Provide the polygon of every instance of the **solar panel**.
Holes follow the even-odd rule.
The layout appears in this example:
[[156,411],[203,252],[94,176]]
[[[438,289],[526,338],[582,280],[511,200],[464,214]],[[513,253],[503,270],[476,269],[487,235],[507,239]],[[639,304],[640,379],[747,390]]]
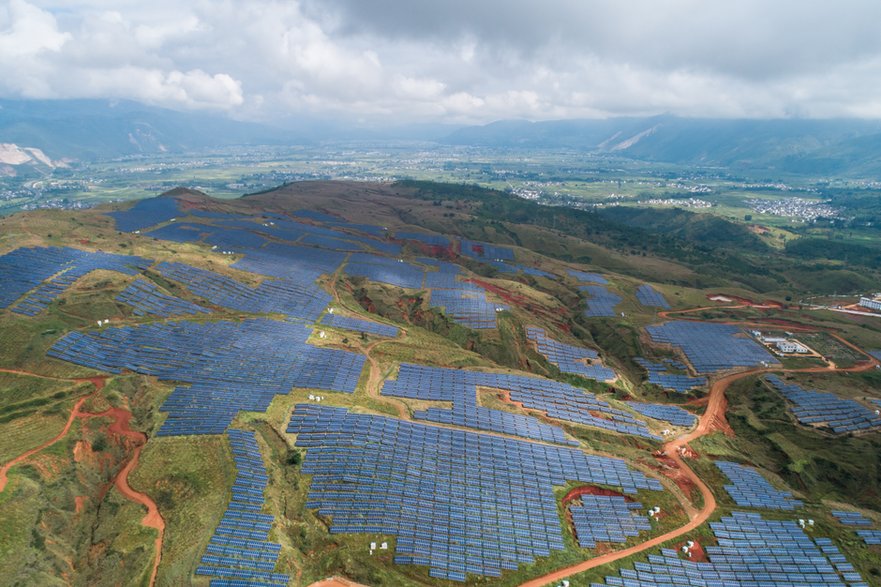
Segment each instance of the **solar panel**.
[[167,221],[181,214],[177,200],[173,198],[162,196],[140,200],[128,210],[109,212],[108,215],[114,218],[118,230],[128,232],[139,230]]
[[767,520],[756,514],[736,511],[710,524],[718,542],[718,546],[706,546],[704,549],[710,562],[697,562],[680,558],[676,550],[662,549],[660,554],[649,554],[647,562],[635,562],[632,569],[622,569],[617,576],[608,576],[602,585],[621,587],[805,587],[833,586],[840,587],[866,585],[844,558],[828,539],[818,537],[814,540],[792,520]]
[[837,510],[830,512],[841,524],[849,526],[867,527],[872,525],[872,521],[858,512]]
[[638,536],[641,531],[649,531],[653,528],[646,515],[637,511],[643,507],[639,502],[629,501],[624,496],[582,495],[579,502],[569,506],[578,544],[583,548],[596,548],[596,542],[617,543],[625,543],[628,537]]
[[807,390],[794,383],[788,383],[773,374],[766,377],[767,382],[790,402],[789,408],[801,424],[829,429],[835,433],[845,433],[881,429],[881,416],[876,411],[854,400],[841,398],[832,393]]
[[474,241],[467,239],[461,239],[461,254],[470,257],[478,259],[513,261],[515,257],[512,249],[508,247],[496,245],[479,241]]
[[128,304],[134,308],[135,315],[142,316],[152,315],[162,317],[209,313],[210,311],[197,305],[164,292],[152,281],[141,279],[136,279],[116,297],[116,301]]
[[554,489],[568,480],[614,487],[632,496],[640,489],[660,491],[662,486],[619,459],[590,455],[577,450],[371,415],[348,412],[345,408],[297,404],[287,431],[296,435],[296,445],[307,449],[301,473],[312,476],[306,506],[331,519],[330,532],[383,534],[396,536],[395,563],[428,565],[432,577],[463,581],[468,574],[496,577],[503,571],[564,548]]
[[502,261],[490,261],[489,264],[504,273],[521,273],[536,277],[543,277],[551,279],[557,278],[555,275],[546,271],[536,268],[513,263],[509,263]]
[[664,309],[669,309],[670,305],[661,293],[648,284],[643,284],[638,287],[636,291],[637,300],[644,306],[649,307],[656,307]]
[[[535,327],[528,327],[526,331],[527,339],[536,345],[537,351],[558,367],[562,372],[575,374],[598,381],[610,381],[616,378],[615,371],[599,363],[599,356],[596,351],[559,342],[549,337],[544,329]],[[593,361],[596,363],[589,363],[585,361]]]
[[322,319],[321,323],[325,325],[348,330],[393,338],[397,336],[400,330],[396,327],[356,318],[334,314],[326,314]]
[[793,510],[804,505],[800,500],[793,498],[791,493],[775,489],[757,470],[740,464],[726,461],[716,461],[715,464],[733,483],[725,486],[726,490],[738,506],[780,510]]
[[706,377],[701,376],[697,377],[693,377],[685,373],[676,373],[672,372],[673,369],[685,371],[685,365],[671,359],[665,359],[660,362],[655,362],[639,357],[635,357],[634,361],[645,369],[648,374],[648,382],[663,388],[673,390],[682,393],[688,392],[692,389],[706,385],[707,381]]
[[779,364],[775,358],[761,345],[745,335],[741,329],[736,326],[717,323],[689,321],[673,321],[658,325],[648,325],[646,330],[654,342],[676,346],[683,351],[694,368],[699,373],[707,373],[739,367],[751,367],[761,364]]
[[672,424],[677,426],[690,427],[694,424],[697,419],[695,415],[680,407],[671,405],[635,402],[629,402],[628,406],[642,415]]
[[17,249],[0,257],[0,281],[3,285],[0,295],[0,308],[8,307],[19,300],[11,311],[28,316],[35,316],[59,296],[78,279],[95,270],[115,271],[128,275],[135,275],[140,269],[148,267],[152,262],[142,257],[85,251],[71,248],[47,247],[30,247]]
[[413,415],[418,418],[507,433],[537,439],[563,443],[570,443],[557,428],[539,424],[532,418],[515,414],[507,415],[494,414],[495,410],[486,410],[476,405],[477,386],[506,391],[510,401],[529,409],[539,410],[556,419],[600,428],[604,430],[654,439],[659,438],[650,432],[644,423],[625,411],[616,409],[587,391],[567,384],[543,378],[432,367],[403,363],[396,379],[384,382],[381,394],[412,399],[453,402],[452,410],[433,407]]
[[585,283],[593,283],[603,285],[608,284],[608,280],[600,274],[572,269],[568,269],[566,272],[580,282]]
[[227,432],[237,472],[236,478],[232,488],[232,498],[201,559],[196,574],[201,576],[226,577],[227,582],[212,580],[211,584],[230,585],[229,580],[239,580],[240,584],[255,585],[275,584],[287,585],[291,577],[275,572],[281,545],[268,540],[268,534],[274,522],[273,515],[261,513],[268,477],[254,432],[234,429]]
[[117,373],[124,369],[183,384],[176,388],[159,409],[169,415],[157,434],[161,436],[188,434],[221,434],[240,411],[265,411],[276,394],[287,394],[294,386],[350,393],[355,390],[366,358],[362,355],[341,350],[316,347],[306,343],[312,330],[301,324],[263,319],[253,319],[240,322],[222,321],[199,323],[185,321],[156,323],[105,329],[95,332],[70,332],[54,344],[48,352],[49,356],[108,372]]
[[621,302],[622,298],[601,285],[590,285],[588,286],[579,286],[579,290],[587,295],[587,307],[584,314],[589,317],[616,317],[615,306]]

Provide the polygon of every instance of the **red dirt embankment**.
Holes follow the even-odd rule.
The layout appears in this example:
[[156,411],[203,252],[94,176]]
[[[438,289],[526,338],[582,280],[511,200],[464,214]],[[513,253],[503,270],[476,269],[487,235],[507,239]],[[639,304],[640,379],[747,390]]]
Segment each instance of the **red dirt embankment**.
[[570,502],[584,495],[613,496],[624,497],[626,501],[633,501],[633,499],[624,495],[624,494],[613,490],[591,486],[581,486],[571,489],[562,500],[562,505],[565,506]]

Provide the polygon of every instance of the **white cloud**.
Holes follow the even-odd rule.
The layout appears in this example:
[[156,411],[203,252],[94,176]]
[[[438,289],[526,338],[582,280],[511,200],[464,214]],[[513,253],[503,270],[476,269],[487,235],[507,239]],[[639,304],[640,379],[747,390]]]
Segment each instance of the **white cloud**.
[[237,117],[271,119],[283,115],[370,118],[398,123],[413,120],[478,122],[517,117],[536,119],[670,113],[688,116],[755,117],[804,116],[823,117],[842,116],[881,117],[881,36],[876,33],[881,4],[870,0],[845,0],[836,4],[807,0],[717,2],[632,0],[612,3],[598,0],[546,0],[540,4],[497,0],[416,3],[399,0],[152,0],[0,0],[0,95],[8,97],[90,97],[129,98],[174,108],[222,109]]

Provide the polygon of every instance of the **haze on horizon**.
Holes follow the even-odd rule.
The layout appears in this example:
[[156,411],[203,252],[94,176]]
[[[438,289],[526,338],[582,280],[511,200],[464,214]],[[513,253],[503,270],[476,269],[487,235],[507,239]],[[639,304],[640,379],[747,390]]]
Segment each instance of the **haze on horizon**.
[[881,3],[864,0],[829,2],[788,0],[772,3],[749,0],[722,3],[688,0],[615,2],[556,0],[534,3],[493,0],[412,3],[396,0],[209,1],[205,0],[0,0],[0,97],[18,99],[100,98],[133,100],[174,109],[220,111],[236,119],[266,121],[305,116],[349,120],[363,124],[403,123],[482,123],[515,117],[536,120],[668,114],[691,117],[769,118],[881,118]]

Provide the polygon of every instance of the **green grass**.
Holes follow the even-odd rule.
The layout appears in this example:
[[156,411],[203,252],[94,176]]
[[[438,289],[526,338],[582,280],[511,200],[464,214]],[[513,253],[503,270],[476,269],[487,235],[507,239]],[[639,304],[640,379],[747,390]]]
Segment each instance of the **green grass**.
[[132,487],[149,495],[155,500],[166,523],[164,543],[157,585],[172,586],[190,583],[197,564],[230,499],[230,491],[235,475],[227,440],[222,436],[154,438],[143,449],[139,466],[129,478]]

